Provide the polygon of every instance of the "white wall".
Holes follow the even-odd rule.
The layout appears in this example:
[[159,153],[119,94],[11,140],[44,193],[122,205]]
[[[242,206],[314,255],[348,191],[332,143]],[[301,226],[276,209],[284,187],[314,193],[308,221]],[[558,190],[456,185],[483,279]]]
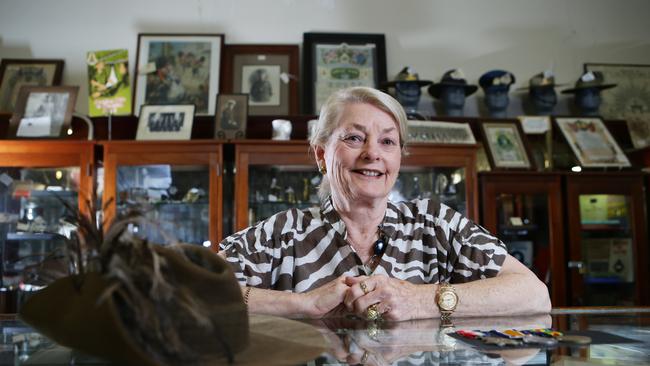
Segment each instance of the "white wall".
[[[341,0],[116,0],[104,1],[82,0],[0,0],[0,58],[65,58],[64,84],[81,85],[81,97],[86,95],[85,53],[90,50],[128,48],[132,73],[136,54],[137,34],[147,32],[172,33],[224,33],[226,43],[301,43],[303,31],[318,31],[385,33],[387,42],[388,75],[390,80],[405,64],[414,67],[423,79],[438,81],[443,72],[450,68],[461,67],[471,83],[476,83],[481,73],[494,68],[505,68],[517,76],[517,87],[526,85],[532,75],[553,65],[557,81],[573,84],[581,73],[583,62],[596,62],[650,64],[650,0],[640,0]],[[509,115],[514,116],[521,113],[520,92],[513,92]],[[477,115],[477,98],[470,98],[465,114]],[[80,97],[76,110],[87,112],[87,98]],[[562,99],[555,113],[567,113],[567,100]],[[421,102],[422,107],[432,108],[428,97]]]

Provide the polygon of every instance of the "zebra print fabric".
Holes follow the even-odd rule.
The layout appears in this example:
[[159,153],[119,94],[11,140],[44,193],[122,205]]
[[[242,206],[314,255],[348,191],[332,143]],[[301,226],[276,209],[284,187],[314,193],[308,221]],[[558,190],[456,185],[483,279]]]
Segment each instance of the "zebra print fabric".
[[[345,239],[346,235],[345,225],[328,199],[322,207],[302,210],[294,209],[278,213],[256,225],[243,230],[223,240],[219,245],[233,269],[240,284],[262,288],[298,292],[305,292],[318,287],[344,274],[351,276],[369,275],[359,257]],[[388,239],[387,247],[373,274],[381,274],[419,284],[444,282],[461,283],[497,276],[507,254],[506,245],[478,225],[445,205],[428,199],[421,199],[408,202],[388,203],[382,231]]]

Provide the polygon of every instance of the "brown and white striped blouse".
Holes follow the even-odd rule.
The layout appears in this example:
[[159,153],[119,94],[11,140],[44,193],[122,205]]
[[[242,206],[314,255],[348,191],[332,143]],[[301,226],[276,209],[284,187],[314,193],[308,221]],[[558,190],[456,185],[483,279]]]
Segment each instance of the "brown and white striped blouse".
[[[351,276],[368,275],[360,258],[346,240],[345,225],[329,200],[322,206],[303,210],[293,209],[276,214],[252,227],[243,230],[223,240],[219,245],[233,267],[240,284],[262,288],[298,292],[304,292],[318,287],[344,274]],[[445,282],[460,283],[497,276],[507,254],[505,244],[481,227],[447,206],[428,199],[388,204],[383,225],[384,234],[388,239],[387,247],[373,274],[381,274],[419,284]]]

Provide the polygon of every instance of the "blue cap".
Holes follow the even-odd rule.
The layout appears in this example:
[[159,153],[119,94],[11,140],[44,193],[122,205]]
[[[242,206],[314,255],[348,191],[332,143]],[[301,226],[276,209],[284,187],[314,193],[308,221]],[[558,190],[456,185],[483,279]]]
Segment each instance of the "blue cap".
[[515,83],[515,78],[513,74],[507,71],[501,70],[491,70],[482,75],[479,80],[479,85],[485,90],[509,90],[510,86]]

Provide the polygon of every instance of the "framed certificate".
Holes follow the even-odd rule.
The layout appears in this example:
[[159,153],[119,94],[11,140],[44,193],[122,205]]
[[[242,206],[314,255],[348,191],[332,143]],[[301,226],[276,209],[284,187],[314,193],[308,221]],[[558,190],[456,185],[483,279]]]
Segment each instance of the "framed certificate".
[[582,167],[631,167],[630,162],[610,133],[600,118],[556,118],[556,122],[565,138]]
[[303,33],[303,114],[318,114],[322,105],[332,92],[348,87],[359,86],[377,87],[386,81],[386,62],[385,39],[384,34],[309,33]]

